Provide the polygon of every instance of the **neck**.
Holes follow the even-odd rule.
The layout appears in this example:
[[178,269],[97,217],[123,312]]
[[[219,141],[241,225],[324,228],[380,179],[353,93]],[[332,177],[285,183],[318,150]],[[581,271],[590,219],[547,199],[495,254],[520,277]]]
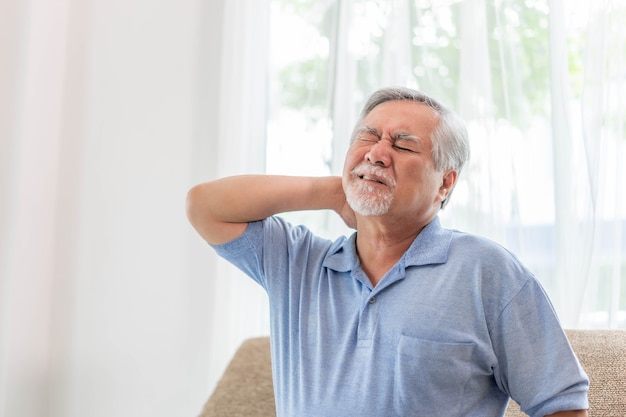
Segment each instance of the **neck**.
[[407,225],[390,222],[381,217],[365,217],[357,218],[357,230],[356,247],[362,269],[368,276],[374,287],[382,278],[401,258],[411,245],[417,236],[430,220],[422,224]]

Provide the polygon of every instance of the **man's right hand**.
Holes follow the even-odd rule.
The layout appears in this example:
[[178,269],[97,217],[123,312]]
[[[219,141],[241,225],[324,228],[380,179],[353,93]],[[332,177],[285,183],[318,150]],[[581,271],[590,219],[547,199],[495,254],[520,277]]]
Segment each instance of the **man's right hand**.
[[345,200],[343,204],[337,212],[344,222],[349,228],[356,229],[356,217],[355,213],[352,208],[348,204]]

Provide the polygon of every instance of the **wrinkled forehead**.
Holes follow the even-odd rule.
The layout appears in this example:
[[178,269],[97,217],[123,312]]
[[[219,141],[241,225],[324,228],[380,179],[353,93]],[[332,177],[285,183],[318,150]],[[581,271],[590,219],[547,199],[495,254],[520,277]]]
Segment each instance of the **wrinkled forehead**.
[[353,139],[358,132],[374,130],[381,134],[385,133],[398,132],[414,135],[423,138],[430,138],[432,131],[438,126],[440,119],[440,115],[435,109],[423,103],[414,101],[402,100],[395,100],[391,101],[386,101],[377,105],[357,123],[353,132]]

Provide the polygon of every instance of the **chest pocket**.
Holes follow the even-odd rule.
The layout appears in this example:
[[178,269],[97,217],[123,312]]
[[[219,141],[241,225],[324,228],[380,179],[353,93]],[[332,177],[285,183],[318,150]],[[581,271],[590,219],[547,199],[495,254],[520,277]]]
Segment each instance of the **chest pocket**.
[[399,342],[396,355],[394,382],[394,408],[397,415],[405,417],[412,416],[447,417],[459,415],[463,399],[464,389],[471,374],[471,367],[470,362],[475,345],[474,343],[449,343],[435,342],[402,335]]

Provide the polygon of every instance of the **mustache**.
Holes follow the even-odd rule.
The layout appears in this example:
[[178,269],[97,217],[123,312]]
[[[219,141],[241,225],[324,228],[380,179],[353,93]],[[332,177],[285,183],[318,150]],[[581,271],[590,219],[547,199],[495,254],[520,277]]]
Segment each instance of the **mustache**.
[[396,183],[395,178],[389,175],[388,171],[380,167],[362,163],[356,166],[351,172],[351,176],[360,178],[367,177],[373,179],[386,185],[389,187],[395,187]]

